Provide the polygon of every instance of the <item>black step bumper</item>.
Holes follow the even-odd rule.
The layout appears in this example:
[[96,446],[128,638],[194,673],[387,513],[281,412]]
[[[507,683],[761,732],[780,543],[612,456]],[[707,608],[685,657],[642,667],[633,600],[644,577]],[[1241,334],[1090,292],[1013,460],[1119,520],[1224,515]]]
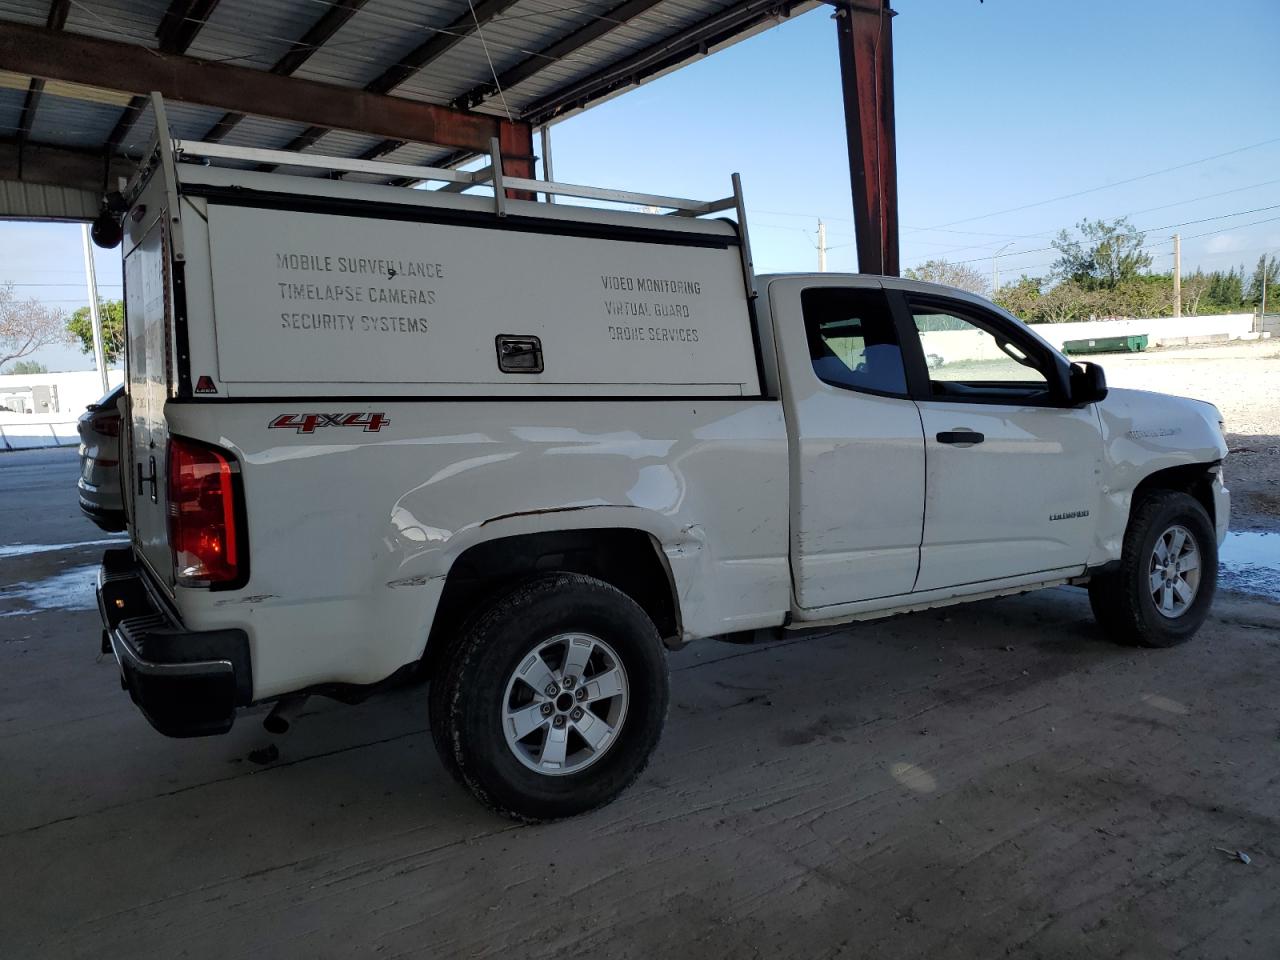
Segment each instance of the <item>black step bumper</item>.
[[233,725],[236,709],[252,702],[251,652],[245,631],[237,629],[192,632],[184,629],[176,617],[148,589],[144,573],[129,548],[106,550],[98,574],[97,601],[103,624],[103,652],[112,652],[120,667],[122,684],[141,711],[159,732],[172,737],[208,736],[227,732]]

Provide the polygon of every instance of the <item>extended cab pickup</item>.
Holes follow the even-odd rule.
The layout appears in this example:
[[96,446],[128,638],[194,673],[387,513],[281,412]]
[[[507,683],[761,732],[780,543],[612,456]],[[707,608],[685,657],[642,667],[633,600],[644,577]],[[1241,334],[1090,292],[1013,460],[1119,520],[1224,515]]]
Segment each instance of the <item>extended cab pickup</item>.
[[158,730],[176,737],[226,732],[241,707],[274,702],[274,728],[310,693],[352,701],[410,674],[429,677],[429,723],[446,766],[486,804],[521,819],[568,816],[609,801],[640,774],[659,738],[668,702],[665,650],[693,639],[845,622],[1061,584],[1087,584],[1098,623],[1116,640],[1163,647],[1194,635],[1210,607],[1229,506],[1219,467],[1226,452],[1218,411],[1206,403],[1106,387],[1098,366],[1073,364],[1028,327],[982,298],[934,285],[866,275],[757,276],[752,272],[740,194],[707,205],[656,197],[683,214],[737,207],[738,222],[533,202],[500,182],[490,197],[218,167],[214,146],[169,141],[164,126],[127,195],[122,223],[128,335],[127,504],[131,546],[107,552],[98,583],[105,638],[133,698]]

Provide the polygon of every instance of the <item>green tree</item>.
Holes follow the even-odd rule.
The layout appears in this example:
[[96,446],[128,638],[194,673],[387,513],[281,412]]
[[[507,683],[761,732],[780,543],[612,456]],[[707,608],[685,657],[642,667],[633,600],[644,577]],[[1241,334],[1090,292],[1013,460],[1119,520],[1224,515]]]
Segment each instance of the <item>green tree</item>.
[[1052,275],[1059,279],[1073,281],[1086,290],[1113,289],[1122,282],[1132,279],[1150,267],[1153,258],[1143,250],[1144,236],[1123,217],[1111,222],[1082,220],[1076,226],[1079,236],[1074,238],[1067,230],[1063,229],[1051,244],[1059,253]]
[[[124,346],[124,306],[121,300],[99,300],[99,311],[102,323],[103,347],[107,364],[114,364],[120,359]],[[90,309],[87,305],[76,309],[66,324],[67,331],[75,338],[79,339],[83,353],[93,354],[93,336]]]
[[1265,300],[1269,312],[1280,312],[1280,302],[1277,298],[1280,294],[1280,258],[1272,257],[1264,253],[1260,258],[1249,281],[1244,300],[1248,303],[1257,307],[1263,301],[1263,291],[1265,283]]
[[995,303],[1024,321],[1031,322],[1036,318],[1038,305],[1042,295],[1043,282],[1040,278],[1030,277],[1024,274],[1017,281],[1003,285],[995,294],[993,298]]
[[1239,311],[1244,305],[1244,271],[1242,267],[1238,273],[1233,267],[1230,271],[1225,272],[1217,270],[1208,274],[1209,283],[1204,298],[1206,312],[1221,313]]
[[1172,273],[1166,274],[1137,274],[1122,281],[1113,288],[1104,288],[1097,291],[1100,313],[1110,316],[1142,318],[1172,316],[1173,288]]
[[36,361],[20,360],[13,363],[4,373],[14,375],[23,375],[40,374],[49,373],[46,366]]
[[1093,306],[1090,289],[1074,279],[1065,279],[1051,286],[1037,302],[1033,322],[1046,323],[1068,322],[1089,319]]
[[954,287],[983,296],[987,294],[989,285],[984,275],[969,265],[952,263],[944,259],[931,259],[915,267],[906,269],[905,276],[910,279],[938,283]]

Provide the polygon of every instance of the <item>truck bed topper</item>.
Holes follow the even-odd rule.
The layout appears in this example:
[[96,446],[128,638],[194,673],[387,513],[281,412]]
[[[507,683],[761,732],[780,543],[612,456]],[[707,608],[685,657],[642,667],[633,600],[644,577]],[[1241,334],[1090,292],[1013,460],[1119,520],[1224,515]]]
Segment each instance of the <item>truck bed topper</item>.
[[[172,266],[170,398],[225,399],[295,396],[703,396],[753,396],[761,393],[760,353],[753,315],[755,288],[740,179],[734,174],[732,195],[708,201],[503,176],[497,140],[485,168],[466,171],[172,139],[160,97],[152,96],[157,132],[124,196],[129,207],[127,255],[158,229],[152,243]],[[640,211],[550,202],[554,197],[644,208]],[[702,219],[731,209],[739,219]]]

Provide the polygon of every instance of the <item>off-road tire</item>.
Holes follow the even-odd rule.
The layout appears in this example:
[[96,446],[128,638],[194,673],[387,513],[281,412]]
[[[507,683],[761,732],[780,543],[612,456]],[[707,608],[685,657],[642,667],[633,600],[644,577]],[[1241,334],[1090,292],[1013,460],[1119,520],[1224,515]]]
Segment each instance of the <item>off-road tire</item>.
[[[563,573],[524,582],[470,618],[436,668],[429,688],[429,721],[433,738],[444,765],[481,802],[499,814],[525,822],[548,821],[575,815],[608,804],[639,777],[659,740],[667,711],[669,688],[665,651],[654,623],[631,598],[607,583],[579,574]],[[503,734],[502,711],[508,680],[522,660],[547,638],[572,631],[590,634],[607,642],[622,660],[629,686],[629,704],[616,740],[598,761],[580,771],[552,777],[527,768],[515,757]]]
[[[1150,647],[1170,647],[1190,640],[1207,618],[1216,589],[1218,560],[1216,532],[1203,506],[1190,494],[1174,491],[1154,491],[1134,506],[1125,535],[1119,568],[1111,572],[1094,576],[1089,585],[1089,598],[1095,618],[1107,637],[1117,643]],[[1157,539],[1173,525],[1179,525],[1190,532],[1200,553],[1200,580],[1194,598],[1187,610],[1175,619],[1159,613],[1149,586],[1149,564]]]

